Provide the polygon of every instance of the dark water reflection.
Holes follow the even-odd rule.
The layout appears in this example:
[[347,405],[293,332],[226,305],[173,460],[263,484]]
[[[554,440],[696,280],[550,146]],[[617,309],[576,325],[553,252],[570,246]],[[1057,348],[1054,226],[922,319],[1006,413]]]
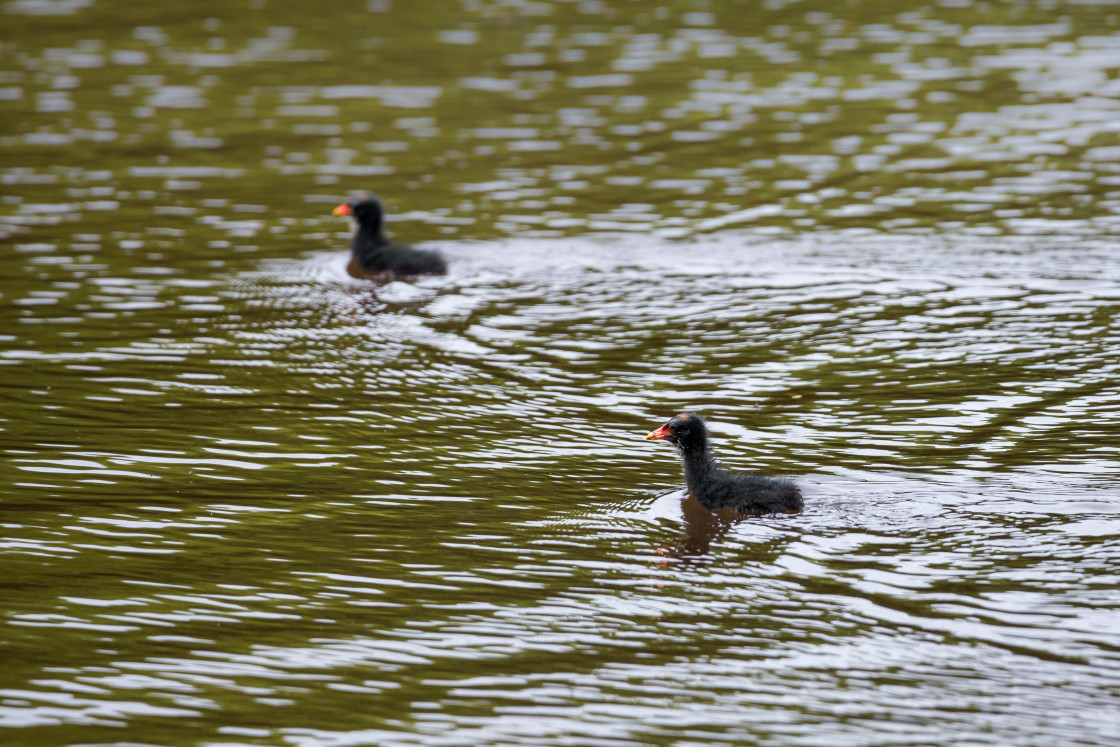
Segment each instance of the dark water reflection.
[[[1120,739],[1117,572],[1120,538],[1116,68],[1120,21],[1108,4],[943,3],[900,11],[893,3],[763,3],[371,2],[328,9],[282,2],[122,8],[108,3],[13,0],[0,5],[0,687],[0,741],[16,744],[936,744],[1096,745]],[[796,478],[808,498],[803,515],[735,520],[700,513],[683,495],[676,456],[641,436],[682,408],[704,412],[728,466]],[[328,211],[355,189],[378,190],[406,240],[440,240],[452,268],[445,277],[372,283],[345,275],[345,230]]]

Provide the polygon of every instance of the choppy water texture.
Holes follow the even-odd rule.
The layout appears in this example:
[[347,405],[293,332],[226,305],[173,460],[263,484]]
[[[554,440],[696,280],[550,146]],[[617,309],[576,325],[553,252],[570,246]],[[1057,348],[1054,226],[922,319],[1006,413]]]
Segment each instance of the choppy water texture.
[[[0,7],[0,736],[3,744],[578,745],[1098,745],[1120,740],[1120,97],[1120,13],[1110,4],[810,2],[370,2],[325,6],[268,0],[127,8],[100,0],[6,0]],[[808,498],[804,514],[728,521],[687,501],[673,451],[641,436],[683,408],[704,413],[728,466],[796,478]],[[439,244],[452,264],[446,277],[368,282],[344,274],[346,230],[328,211],[358,188],[381,193],[400,237]]]

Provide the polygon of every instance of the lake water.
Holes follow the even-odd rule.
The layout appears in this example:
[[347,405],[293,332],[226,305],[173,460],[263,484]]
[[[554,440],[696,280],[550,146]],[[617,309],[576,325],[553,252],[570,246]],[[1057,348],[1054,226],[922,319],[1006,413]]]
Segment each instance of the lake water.
[[[282,0],[123,8],[101,0],[8,0],[0,6],[0,736],[2,744],[173,745],[1101,745],[1120,738],[1120,11],[1108,3],[895,3],[476,0],[318,7]],[[703,413],[726,466],[795,478],[807,497],[803,514],[727,520],[688,500],[673,449],[642,437],[682,409]],[[360,189],[382,195],[395,236],[440,247],[452,266],[446,277],[370,281],[346,276],[348,227],[329,210]]]

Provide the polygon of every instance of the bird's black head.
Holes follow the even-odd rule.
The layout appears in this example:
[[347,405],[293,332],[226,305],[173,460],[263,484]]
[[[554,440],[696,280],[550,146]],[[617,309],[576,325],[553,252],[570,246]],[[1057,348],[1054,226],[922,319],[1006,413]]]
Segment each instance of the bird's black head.
[[360,226],[374,231],[379,234],[382,230],[384,215],[384,209],[379,199],[373,195],[363,194],[335,208],[331,214],[338,216],[351,216]]
[[649,440],[667,440],[683,451],[690,450],[695,447],[702,447],[706,446],[707,433],[706,426],[700,417],[691,413],[680,413],[656,430],[645,436]]

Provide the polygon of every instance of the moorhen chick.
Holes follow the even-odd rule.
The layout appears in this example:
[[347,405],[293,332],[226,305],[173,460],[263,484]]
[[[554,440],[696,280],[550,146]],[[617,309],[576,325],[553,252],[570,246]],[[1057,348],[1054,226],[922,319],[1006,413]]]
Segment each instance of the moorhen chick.
[[335,208],[331,213],[336,216],[350,216],[356,227],[351,243],[351,256],[347,270],[353,277],[367,277],[374,274],[390,272],[402,275],[433,274],[444,274],[447,270],[446,262],[438,252],[432,250],[418,249],[389,241],[384,232],[384,210],[379,199],[371,195],[362,195]]
[[799,512],[804,506],[800,489],[789,479],[732,473],[719,466],[709,450],[707,429],[702,419],[692,413],[681,413],[645,437],[650,440],[667,440],[677,448],[683,461],[686,484],[689,492],[701,506],[710,511],[725,509],[754,514]]

